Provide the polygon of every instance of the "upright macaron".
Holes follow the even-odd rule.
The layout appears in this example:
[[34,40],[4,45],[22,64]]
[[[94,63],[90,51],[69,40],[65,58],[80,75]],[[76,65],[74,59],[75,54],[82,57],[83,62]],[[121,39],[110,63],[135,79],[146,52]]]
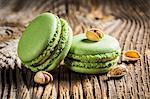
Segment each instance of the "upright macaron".
[[64,59],[68,52],[71,46],[72,42],[72,31],[70,27],[67,22],[63,19],[58,17],[55,15],[51,13],[45,13],[41,14],[34,19],[32,21],[27,27],[23,33],[19,41],[18,46],[18,50],[17,48],[18,55],[24,65],[28,68],[35,72],[42,70],[48,71],[52,70],[58,66],[60,62]]
[[108,72],[109,68],[117,63],[118,58],[120,55],[120,51],[121,51],[118,40],[111,36],[105,34],[103,38],[99,41],[97,42],[91,41],[87,39],[85,34],[79,34],[73,37],[73,42],[69,53],[65,59],[66,66],[73,71],[81,73],[92,74],[104,73]]

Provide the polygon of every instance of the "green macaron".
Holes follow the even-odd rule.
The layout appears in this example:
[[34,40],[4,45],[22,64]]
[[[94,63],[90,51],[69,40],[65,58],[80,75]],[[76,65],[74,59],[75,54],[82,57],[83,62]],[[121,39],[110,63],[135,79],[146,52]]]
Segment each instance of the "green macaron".
[[68,52],[71,46],[72,42],[72,35],[73,37],[72,31],[70,27],[67,22],[63,19],[62,19],[51,13],[44,13],[42,14],[41,14],[34,19],[32,21],[27,27],[23,33],[19,41],[18,46],[18,50],[17,48],[18,55],[24,65],[28,68],[35,72],[42,70],[49,71],[50,71],[56,68],[63,59],[64,59]]
[[91,41],[86,38],[85,34],[81,33],[83,34],[79,34],[73,37],[73,42],[71,46],[71,48],[65,60],[66,66],[72,70],[76,72],[90,74],[104,73],[108,72],[109,68],[117,63],[117,61],[120,55],[121,50],[119,44],[118,40],[111,36],[105,34],[103,38],[100,41],[96,42]]

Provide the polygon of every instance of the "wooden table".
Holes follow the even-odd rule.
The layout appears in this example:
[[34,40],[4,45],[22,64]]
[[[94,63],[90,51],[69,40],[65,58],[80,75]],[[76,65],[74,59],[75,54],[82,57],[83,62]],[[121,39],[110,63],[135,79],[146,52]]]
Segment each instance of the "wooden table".
[[[78,99],[108,99],[150,99],[150,7],[150,0],[0,0],[0,68],[0,99],[8,99],[6,98],[14,99],[40,99],[38,98],[47,99],[47,98],[54,99],[56,98],[65,99],[73,98]],[[18,41],[22,32],[30,21],[37,15],[46,11],[52,12],[66,19],[70,24],[74,32],[74,35],[83,32],[92,27],[103,28],[106,34],[109,34],[115,37],[119,40],[122,52],[126,50],[133,49],[137,49],[142,55],[142,59],[134,63],[127,63],[123,62],[123,58],[120,57],[119,63],[126,63],[129,73],[120,79],[111,79],[107,81],[104,80],[107,75],[87,75],[75,73],[67,69],[62,66],[55,71],[51,72],[55,80],[47,85],[40,86],[34,83],[33,79],[34,73],[24,67],[21,63],[17,56],[16,52]]]

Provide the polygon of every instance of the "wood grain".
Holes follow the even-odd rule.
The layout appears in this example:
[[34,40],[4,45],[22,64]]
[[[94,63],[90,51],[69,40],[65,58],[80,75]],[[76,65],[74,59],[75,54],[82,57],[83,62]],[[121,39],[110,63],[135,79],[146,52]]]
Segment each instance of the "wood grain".
[[[150,10],[149,8],[150,4],[150,0],[37,0],[0,0],[0,99],[38,99],[58,99],[56,98],[65,99],[128,99],[150,99]],[[55,71],[51,72],[54,78],[54,81],[48,84],[43,86],[35,84],[33,80],[34,73],[24,67],[21,63],[18,57],[16,52],[18,41],[20,37],[22,32],[31,20],[37,15],[43,12],[51,12],[56,14],[61,17],[65,18],[69,23],[74,31],[74,35],[83,32],[92,27],[102,28],[106,33],[115,37],[119,40],[122,52],[126,50],[133,49],[138,50],[142,55],[142,59],[134,63],[125,63],[121,56],[118,63],[123,63],[127,64],[127,68],[129,69],[129,73],[120,79],[115,79],[105,80],[106,75],[88,75],[75,73],[61,66]]]

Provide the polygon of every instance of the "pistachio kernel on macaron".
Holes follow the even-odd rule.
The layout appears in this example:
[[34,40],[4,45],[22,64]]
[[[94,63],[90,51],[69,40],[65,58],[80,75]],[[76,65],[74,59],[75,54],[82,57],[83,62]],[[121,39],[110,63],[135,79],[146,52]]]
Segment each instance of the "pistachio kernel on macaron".
[[89,29],[86,33],[86,36],[88,40],[93,41],[97,41],[97,42],[101,40],[103,38],[104,34],[102,30],[100,29],[94,28]]

